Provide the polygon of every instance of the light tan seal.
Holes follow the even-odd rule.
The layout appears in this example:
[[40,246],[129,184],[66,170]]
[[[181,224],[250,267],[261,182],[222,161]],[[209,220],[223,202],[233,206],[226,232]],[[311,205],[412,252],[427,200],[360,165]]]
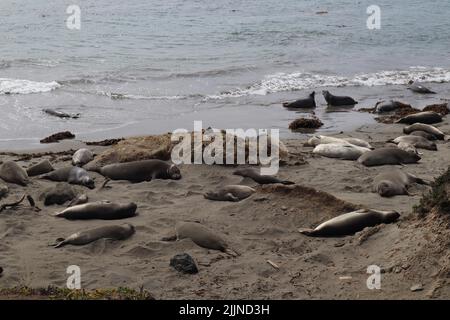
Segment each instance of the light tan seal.
[[408,188],[411,184],[415,183],[429,185],[428,182],[411,174],[402,171],[402,170],[395,168],[384,171],[377,175],[374,180],[373,185],[373,191],[378,193],[383,197],[391,197],[397,195],[409,195]]
[[223,187],[222,187],[215,191],[211,191],[204,194],[204,197],[207,199],[219,201],[231,201],[236,202],[247,198],[257,191],[250,187],[242,185],[228,185]]
[[0,178],[7,182],[17,184],[22,186],[26,186],[29,182],[29,178],[27,173],[26,170],[13,161],[5,161],[0,167]]

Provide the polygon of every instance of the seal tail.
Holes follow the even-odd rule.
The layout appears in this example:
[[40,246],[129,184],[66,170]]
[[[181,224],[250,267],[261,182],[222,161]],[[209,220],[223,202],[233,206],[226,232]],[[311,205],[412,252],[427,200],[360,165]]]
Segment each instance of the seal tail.
[[68,243],[66,239],[62,238],[58,238],[57,240],[56,238],[56,243],[51,245],[55,248],[58,248],[63,246],[67,244]]
[[280,184],[287,185],[292,185],[296,183],[291,181],[285,180],[280,182],[282,183]]
[[309,228],[299,228],[298,231],[302,234],[306,235],[307,236],[315,236],[314,234],[314,230]]

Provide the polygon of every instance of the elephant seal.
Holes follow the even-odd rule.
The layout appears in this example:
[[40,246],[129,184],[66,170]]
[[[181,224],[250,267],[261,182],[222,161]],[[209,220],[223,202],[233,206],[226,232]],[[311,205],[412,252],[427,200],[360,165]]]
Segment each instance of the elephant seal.
[[281,180],[273,176],[267,175],[262,175],[256,170],[252,168],[244,168],[242,169],[234,170],[233,175],[239,175],[237,176],[247,177],[262,185],[265,184],[269,184],[280,183],[286,185],[291,185],[295,183],[290,181],[285,180]]
[[223,187],[222,187],[215,191],[211,191],[204,194],[204,197],[207,199],[219,201],[231,201],[236,202],[247,198],[257,191],[250,187],[242,185],[228,185]]
[[62,118],[71,118],[76,119],[80,117],[80,114],[70,114],[52,109],[43,109],[43,112],[48,114],[54,116]]
[[137,205],[133,202],[124,204],[109,202],[111,201],[98,201],[96,202],[76,205],[68,208],[56,214],[54,216],[65,218],[71,220],[75,220],[96,219],[111,220],[128,218],[136,215]]
[[57,169],[47,174],[40,176],[43,179],[54,181],[63,182],[67,182],[70,184],[75,184],[85,186],[91,189],[95,189],[95,184],[93,179],[89,175],[87,171],[82,168],[76,167],[65,167],[63,168]]
[[405,151],[419,155],[421,154],[417,151],[417,150],[415,146],[407,142],[401,142],[397,144],[397,148],[398,148]]
[[218,250],[229,254],[234,256],[238,255],[234,251],[230,249],[226,241],[221,237],[214,231],[199,223],[189,222],[185,222],[176,226],[176,238],[179,240],[188,238],[192,240],[195,244],[201,247],[214,250]]
[[83,245],[88,244],[95,241],[103,238],[107,239],[118,240],[124,240],[130,237],[135,233],[135,229],[133,225],[129,224],[122,225],[115,225],[99,227],[97,228],[78,232],[71,235],[65,239],[58,239],[59,243],[55,244],[55,248],[59,248],[68,244],[75,245]]
[[356,161],[366,166],[390,165],[405,164],[414,163],[418,162],[421,158],[418,154],[413,153],[402,150],[396,147],[386,147],[372,150],[361,155]]
[[307,236],[320,237],[336,237],[350,235],[362,230],[367,227],[371,227],[383,223],[390,223],[394,222],[399,218],[400,214],[395,211],[381,211],[370,209],[363,209],[343,214],[333,218],[321,224],[313,229],[299,229],[299,232]]
[[374,180],[373,185],[373,191],[378,193],[383,197],[389,197],[397,195],[409,195],[407,188],[414,183],[429,185],[429,183],[420,178],[408,173],[401,171],[400,169],[394,168],[385,171],[377,175]]
[[449,136],[437,128],[431,125],[422,123],[414,123],[414,124],[407,126],[406,125],[403,129],[404,134],[410,134],[416,131],[422,131],[434,136],[436,139],[441,140],[448,140]]
[[88,202],[88,196],[86,194],[82,194],[78,196],[70,201],[70,203],[66,206],[69,207],[75,206],[77,205],[84,204]]
[[320,144],[324,144],[337,143],[346,144],[346,143],[361,147],[367,148],[369,149],[373,149],[373,147],[367,142],[361,139],[349,137],[344,138],[340,138],[328,136],[319,135],[315,135],[309,139],[306,143],[307,146],[314,146],[314,147]]
[[370,149],[349,144],[333,143],[328,144],[321,144],[315,147],[313,151],[314,154],[319,154],[319,155],[331,158],[336,158],[344,160],[355,160],[359,158],[363,154],[367,152],[372,151]]
[[72,164],[75,166],[82,166],[85,164],[86,164],[94,159],[94,155],[93,155],[92,151],[89,150],[85,148],[81,148],[74,153],[72,157]]
[[390,112],[402,107],[407,106],[409,106],[405,104],[397,101],[391,100],[389,101],[380,101],[375,104],[375,113],[381,113]]
[[293,102],[287,102],[283,103],[283,107],[290,108],[314,108],[316,107],[315,98],[315,93],[314,91],[307,97],[309,98],[301,99],[297,100]]
[[433,94],[437,93],[433,91],[419,83],[415,82],[412,80],[411,79],[408,83],[409,85],[407,88],[412,91],[417,93],[426,94]]
[[336,96],[332,95],[329,91],[324,90],[322,93],[328,105],[335,106],[339,106],[354,105],[358,103],[357,101],[356,101],[352,98],[348,96]]
[[439,114],[434,112],[428,111],[424,111],[426,112],[421,112],[413,114],[408,115],[396,121],[396,123],[415,124],[413,123],[431,124],[438,123],[442,121],[442,116]]
[[48,159],[44,159],[38,163],[31,166],[26,169],[27,173],[29,177],[35,176],[47,173],[53,171],[54,169],[49,160]]
[[112,180],[127,180],[133,182],[137,182],[150,181],[154,179],[171,179],[176,180],[181,179],[181,174],[179,169],[176,165],[168,163],[164,161],[156,159],[146,160],[106,165],[100,169],[100,173],[104,176]]
[[7,182],[17,184],[22,186],[26,186],[29,182],[29,178],[27,173],[26,170],[13,161],[5,161],[0,167],[0,178]]
[[436,143],[425,138],[420,136],[410,135],[406,135],[408,136],[401,136],[387,142],[392,142],[396,144],[398,144],[402,142],[405,143],[409,144],[417,148],[436,151],[437,147]]
[[431,141],[433,141],[437,140],[437,137],[434,135],[427,132],[420,130],[416,130],[418,131],[413,131],[408,135],[415,136],[419,136]]

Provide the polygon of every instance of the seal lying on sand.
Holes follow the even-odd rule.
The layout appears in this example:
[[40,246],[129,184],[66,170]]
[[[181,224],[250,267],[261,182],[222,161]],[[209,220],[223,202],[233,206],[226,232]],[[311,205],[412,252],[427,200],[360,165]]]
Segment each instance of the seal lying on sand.
[[131,202],[126,204],[114,203],[106,200],[104,201],[100,201],[89,203],[72,206],[60,212],[55,215],[57,217],[62,217],[70,220],[81,219],[100,219],[107,220],[122,219],[130,217],[135,216],[137,205]]
[[401,136],[387,142],[392,142],[396,144],[398,144],[402,142],[405,143],[409,144],[415,147],[415,148],[419,148],[423,149],[436,151],[437,147],[436,143],[425,138],[420,136],[409,135],[407,136]]
[[449,136],[437,128],[431,125],[422,123],[414,123],[414,124],[407,126],[403,127],[403,132],[406,134],[411,134],[416,131],[422,131],[431,134],[439,140],[448,140]]
[[74,153],[72,157],[72,164],[75,166],[82,166],[87,163],[93,160],[94,158],[94,154],[89,150],[85,148],[81,148]]
[[128,238],[135,233],[135,228],[130,224],[125,224],[123,225],[117,225],[105,226],[93,229],[78,232],[71,235],[65,239],[57,239],[58,243],[54,246],[57,248],[64,246],[68,244],[75,245],[84,245],[93,242],[102,238],[116,240],[124,240]]
[[433,141],[437,140],[437,137],[434,135],[427,132],[420,130],[416,130],[418,131],[413,131],[408,135],[415,136],[420,136],[428,140]]
[[28,176],[35,176],[47,173],[53,171],[54,169],[49,160],[48,159],[44,159],[38,163],[29,167],[26,169]]
[[211,191],[204,194],[204,197],[207,199],[219,201],[231,201],[236,202],[247,198],[251,195],[257,191],[250,187],[242,185],[228,185],[223,187],[222,187],[215,191]]
[[420,156],[414,153],[405,151],[395,147],[384,147],[367,152],[360,156],[357,160],[360,163],[366,166],[390,165],[405,164],[414,163],[418,162],[421,158]]
[[290,108],[314,108],[316,107],[315,98],[315,92],[313,91],[308,97],[308,98],[296,100],[296,101],[288,103],[288,102],[283,103],[283,107]]
[[422,154],[418,152],[415,146],[407,142],[401,142],[397,144],[397,148],[401,149],[402,150],[416,154],[420,156]]
[[424,111],[426,112],[421,112],[413,114],[408,115],[396,121],[396,123],[415,124],[415,123],[430,124],[438,123],[442,121],[442,117],[440,114],[430,111]]
[[409,195],[407,188],[414,183],[429,185],[429,183],[420,178],[408,173],[401,171],[400,169],[394,168],[385,171],[377,175],[374,180],[373,185],[373,191],[378,193],[383,197],[389,197],[397,195]]
[[0,167],[0,178],[7,182],[17,184],[22,186],[26,186],[29,182],[29,178],[27,172],[23,168],[13,161],[5,161]]
[[391,100],[389,101],[380,101],[376,103],[375,108],[375,113],[379,113],[390,112],[395,110],[401,107],[408,106],[405,104],[397,101]]
[[67,182],[71,184],[83,185],[91,189],[95,188],[95,184],[93,180],[89,175],[87,171],[82,168],[76,167],[65,167],[53,171],[47,174],[40,176],[40,178],[49,180],[54,181],[63,182]]
[[181,179],[181,174],[179,168],[175,165],[161,160],[153,159],[151,160],[146,160],[106,165],[100,169],[100,173],[104,176],[112,180],[127,180],[133,182],[137,182],[150,181],[154,179],[171,179],[176,180]]
[[354,105],[358,103],[357,101],[356,101],[352,98],[348,96],[336,96],[332,95],[329,91],[324,90],[322,93],[328,105],[335,106],[339,106]]
[[308,146],[314,146],[314,147],[320,144],[340,143],[343,144],[348,143],[353,145],[370,149],[374,148],[367,142],[361,139],[349,137],[343,138],[334,137],[321,135],[315,135],[309,139],[306,143],[305,145]]
[[333,158],[337,158],[345,160],[355,160],[359,158],[363,154],[367,152],[372,151],[370,149],[349,144],[333,143],[328,144],[321,144],[315,147],[313,151],[314,154],[318,154],[322,156]]
[[434,94],[437,93],[433,91],[419,83],[415,82],[412,80],[411,80],[407,83],[409,84],[408,89],[414,92],[424,94]]
[[273,176],[267,175],[262,175],[256,170],[252,168],[244,168],[242,169],[238,169],[233,172],[233,175],[239,175],[237,176],[247,177],[253,180],[259,184],[269,184],[280,183],[286,185],[290,185],[295,183],[290,181],[285,180],[281,180]]
[[333,237],[351,235],[367,227],[371,227],[383,223],[390,223],[394,222],[399,218],[400,214],[395,211],[381,211],[369,209],[363,209],[343,214],[329,220],[312,229],[299,229],[299,232],[308,236],[321,237]]

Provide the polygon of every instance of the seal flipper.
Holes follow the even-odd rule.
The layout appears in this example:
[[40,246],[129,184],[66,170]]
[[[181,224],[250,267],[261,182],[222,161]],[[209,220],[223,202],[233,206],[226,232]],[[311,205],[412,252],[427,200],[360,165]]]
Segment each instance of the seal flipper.
[[298,231],[302,234],[306,235],[307,236],[315,236],[315,232],[314,229],[306,228],[299,228]]
[[175,234],[176,235],[171,235],[161,238],[161,241],[176,241],[177,239],[177,235]]
[[236,197],[231,193],[227,193],[225,196],[226,199],[231,201],[236,202],[240,201],[240,199]]
[[280,182],[280,183],[284,185],[292,185],[296,183],[291,181],[285,180]]
[[57,240],[56,238],[56,243],[51,245],[52,246],[54,246],[54,248],[58,248],[63,246],[67,244],[68,244],[67,240],[63,238],[58,238]]

